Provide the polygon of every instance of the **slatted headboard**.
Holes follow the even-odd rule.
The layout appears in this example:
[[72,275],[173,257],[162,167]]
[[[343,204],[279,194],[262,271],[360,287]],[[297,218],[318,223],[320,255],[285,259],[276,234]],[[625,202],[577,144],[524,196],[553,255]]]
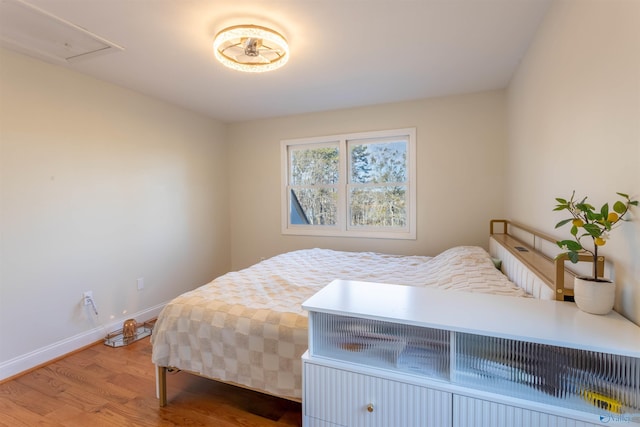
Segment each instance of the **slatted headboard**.
[[[490,254],[502,261],[502,271],[515,283],[537,298],[542,299],[573,300],[573,283],[576,274],[564,267],[567,256],[552,258],[541,250],[542,244],[550,244],[555,245],[557,239],[526,226],[512,221],[501,219],[495,219],[490,221]],[[599,271],[604,272],[604,257],[598,257]],[[580,261],[591,261],[590,256],[580,256]],[[501,223],[502,229],[498,229]]]

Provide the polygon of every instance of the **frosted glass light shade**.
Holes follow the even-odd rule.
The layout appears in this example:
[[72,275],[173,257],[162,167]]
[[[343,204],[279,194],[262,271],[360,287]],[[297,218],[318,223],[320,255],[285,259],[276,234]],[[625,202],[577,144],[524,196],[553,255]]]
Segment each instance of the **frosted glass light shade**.
[[216,35],[213,45],[215,57],[225,66],[242,72],[264,72],[274,70],[281,67],[287,63],[289,58],[289,48],[286,40],[282,35],[270,29],[254,25],[241,25],[225,28]]

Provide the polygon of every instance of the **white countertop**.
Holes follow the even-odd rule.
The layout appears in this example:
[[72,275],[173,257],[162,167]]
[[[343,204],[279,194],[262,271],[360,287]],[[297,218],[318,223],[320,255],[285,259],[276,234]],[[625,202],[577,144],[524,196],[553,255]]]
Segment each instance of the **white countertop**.
[[580,311],[574,303],[542,300],[456,291],[447,291],[430,288],[355,281],[335,280],[302,304],[305,310],[372,319],[518,340],[636,357],[640,357],[640,327],[615,312],[603,316],[590,314]]

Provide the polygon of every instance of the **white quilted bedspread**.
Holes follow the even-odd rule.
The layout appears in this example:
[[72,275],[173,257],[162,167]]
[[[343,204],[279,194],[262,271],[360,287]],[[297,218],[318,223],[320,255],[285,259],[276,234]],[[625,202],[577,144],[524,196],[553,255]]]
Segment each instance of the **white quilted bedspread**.
[[523,290],[517,287],[495,268],[488,253],[482,247],[454,247],[434,257],[389,255],[367,252],[344,252],[321,249],[300,250],[276,256],[241,271],[228,273],[201,287],[177,297],[165,307],[158,318],[153,331],[153,362],[160,366],[174,367],[212,378],[235,383],[283,397],[299,399],[301,395],[301,364],[300,357],[307,347],[307,314],[301,307],[302,302],[335,279],[344,279],[421,286],[433,286],[442,289],[520,296],[528,296]]

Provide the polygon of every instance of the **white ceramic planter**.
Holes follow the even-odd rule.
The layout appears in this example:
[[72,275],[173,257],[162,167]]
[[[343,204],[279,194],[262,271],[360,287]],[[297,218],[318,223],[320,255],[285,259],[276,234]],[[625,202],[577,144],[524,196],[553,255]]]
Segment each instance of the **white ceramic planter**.
[[597,282],[576,277],[574,283],[574,300],[579,309],[588,313],[601,315],[609,313],[613,307],[615,299],[615,283],[609,281],[603,282],[601,281]]

